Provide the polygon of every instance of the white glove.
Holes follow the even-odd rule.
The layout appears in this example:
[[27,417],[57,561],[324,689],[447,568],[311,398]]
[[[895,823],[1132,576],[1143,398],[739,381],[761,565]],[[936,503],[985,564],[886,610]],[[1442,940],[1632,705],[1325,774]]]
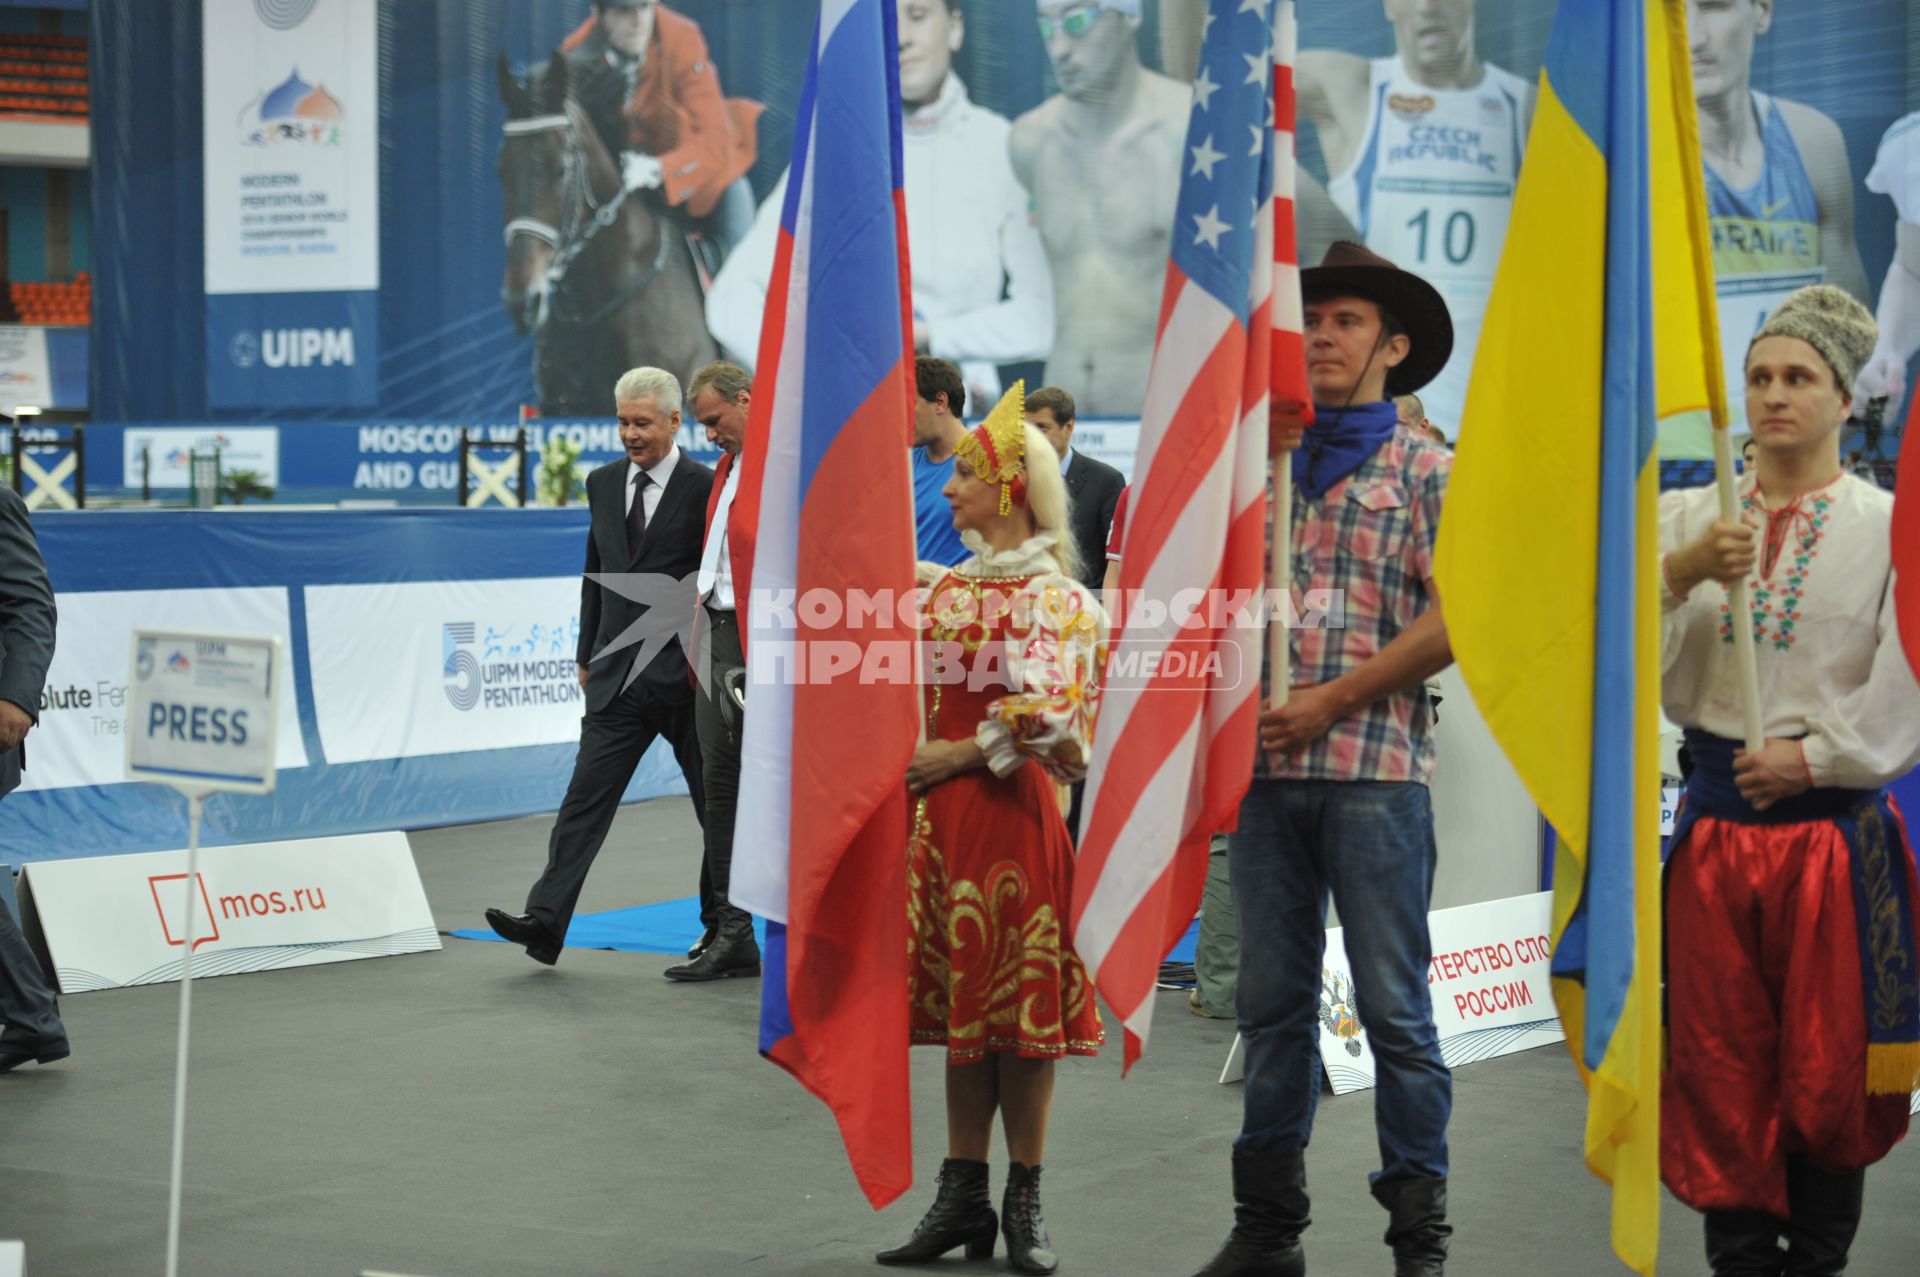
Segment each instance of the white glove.
[[662,186],[664,178],[662,166],[657,158],[640,152],[624,151],[620,157],[623,185],[627,191],[656,189]]
[[1855,389],[1855,398],[1863,407],[1866,399],[1883,396],[1887,397],[1886,418],[1888,422],[1898,422],[1896,414],[1904,398],[1906,375],[1906,362],[1898,357],[1898,353],[1882,342],[1858,378]]

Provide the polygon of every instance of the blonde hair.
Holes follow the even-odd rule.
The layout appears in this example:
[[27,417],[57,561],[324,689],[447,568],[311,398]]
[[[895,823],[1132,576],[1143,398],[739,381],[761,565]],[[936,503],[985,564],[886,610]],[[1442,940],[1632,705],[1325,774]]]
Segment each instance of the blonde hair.
[[1052,553],[1062,574],[1078,580],[1082,568],[1079,549],[1070,525],[1071,503],[1060,467],[1060,460],[1044,433],[1030,423],[1023,426],[1025,438],[1026,504],[1037,533],[1050,532],[1057,534]]

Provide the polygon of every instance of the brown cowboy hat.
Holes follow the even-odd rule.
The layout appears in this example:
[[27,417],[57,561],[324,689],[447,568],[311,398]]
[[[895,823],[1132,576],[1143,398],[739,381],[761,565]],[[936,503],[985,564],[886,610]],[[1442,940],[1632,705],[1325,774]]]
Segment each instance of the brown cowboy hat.
[[1410,340],[1411,348],[1406,358],[1388,373],[1386,389],[1389,396],[1411,393],[1430,383],[1446,365],[1453,346],[1453,327],[1445,301],[1431,284],[1353,241],[1336,241],[1329,247],[1320,265],[1301,270],[1302,296],[1307,301],[1348,294],[1371,300],[1393,315]]

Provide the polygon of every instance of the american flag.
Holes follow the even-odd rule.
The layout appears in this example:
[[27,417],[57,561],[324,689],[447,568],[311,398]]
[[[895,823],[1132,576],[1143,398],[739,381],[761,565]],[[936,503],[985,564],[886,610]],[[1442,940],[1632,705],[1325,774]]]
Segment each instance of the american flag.
[[[1243,602],[1264,589],[1268,420],[1276,276],[1285,281],[1292,361],[1299,363],[1299,303],[1291,209],[1291,74],[1292,0],[1210,0],[1192,107],[1173,243],[1142,422],[1120,568],[1131,624],[1116,636],[1088,783],[1073,906],[1074,945],[1125,1026],[1125,1062],[1135,1062],[1149,1032],[1158,964],[1191,923],[1204,885],[1209,836],[1232,825],[1252,775],[1260,688],[1261,633],[1218,611],[1183,617],[1170,608],[1161,622],[1132,599],[1168,601],[1197,586]],[[1275,209],[1282,210],[1289,262],[1276,272]],[[1306,400],[1303,365],[1287,383],[1298,399]],[[1289,171],[1276,182],[1276,159]],[[1275,86],[1288,90],[1276,107]]]

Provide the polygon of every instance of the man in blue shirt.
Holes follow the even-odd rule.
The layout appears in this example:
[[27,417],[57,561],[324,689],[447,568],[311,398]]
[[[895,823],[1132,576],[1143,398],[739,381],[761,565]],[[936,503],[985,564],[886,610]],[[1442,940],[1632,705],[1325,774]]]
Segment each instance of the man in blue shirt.
[[942,491],[952,475],[954,448],[966,432],[963,417],[966,392],[958,366],[947,359],[924,356],[915,359],[916,397],[912,463],[918,560],[954,567],[970,556],[953,525],[952,511]]

